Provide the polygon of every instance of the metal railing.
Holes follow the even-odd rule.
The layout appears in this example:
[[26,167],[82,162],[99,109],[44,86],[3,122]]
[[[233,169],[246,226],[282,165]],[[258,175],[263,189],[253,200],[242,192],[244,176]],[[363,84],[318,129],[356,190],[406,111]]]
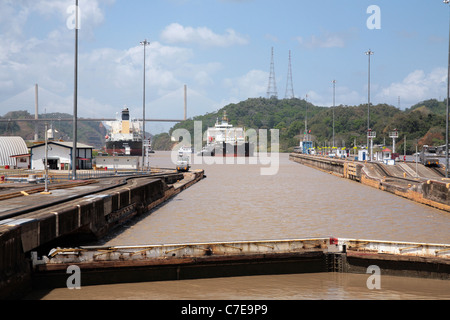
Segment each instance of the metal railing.
[[[0,170],[0,183],[24,183],[28,182],[43,183],[45,179],[45,172],[38,170],[9,169],[7,170]],[[107,178],[122,176],[137,176],[153,174],[159,172],[159,169],[152,169],[144,171],[138,170],[113,170],[77,170],[77,180],[85,180]],[[61,171],[55,170],[49,171],[48,180],[49,183],[57,183],[72,180],[71,170],[65,170]]]

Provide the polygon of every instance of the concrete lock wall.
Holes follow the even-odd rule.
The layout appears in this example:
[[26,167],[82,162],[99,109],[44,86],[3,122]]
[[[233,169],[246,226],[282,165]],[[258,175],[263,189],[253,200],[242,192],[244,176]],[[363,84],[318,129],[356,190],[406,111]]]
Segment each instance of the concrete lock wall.
[[11,227],[0,231],[0,299],[4,299],[6,297],[15,297],[26,291],[29,285],[31,279],[30,272],[30,266],[27,262],[22,248],[21,233],[20,227]]
[[294,154],[290,154],[290,160],[307,166],[313,167],[322,171],[337,175],[344,178],[345,166],[345,160],[323,158],[319,157],[292,153]]
[[365,168],[369,164],[357,162],[306,155],[293,152],[290,156],[290,160],[340,177],[357,181],[363,184],[380,190],[389,192],[413,201],[433,207],[442,210],[450,212],[450,183],[445,183],[435,180],[418,180],[406,179],[401,183],[386,178],[386,176],[377,176],[379,177],[370,176],[366,173]]
[[[150,210],[179,192],[185,186],[182,182],[177,189],[171,184],[184,179],[184,174],[173,174],[160,178],[148,178],[133,179],[126,185],[97,194],[87,195],[78,200],[35,211],[26,215],[27,219],[19,219],[13,222],[0,225],[0,299],[14,298],[21,295],[21,291],[27,287],[30,276],[30,268],[29,253],[33,250],[48,250],[48,246],[52,246],[57,241],[62,241],[67,235],[74,239],[81,239],[85,236],[100,238],[106,235],[110,229],[137,215]],[[204,172],[200,171],[190,174],[186,183],[192,184],[204,178]],[[75,245],[72,240],[71,245]]]

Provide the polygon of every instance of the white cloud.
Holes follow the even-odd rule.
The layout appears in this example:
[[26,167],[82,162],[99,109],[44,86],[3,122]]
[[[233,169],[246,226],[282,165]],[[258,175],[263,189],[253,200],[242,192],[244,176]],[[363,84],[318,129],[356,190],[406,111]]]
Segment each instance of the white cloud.
[[[116,0],[79,0],[80,27],[85,34],[86,30],[91,34],[93,28],[103,23],[105,19],[101,5],[112,5]],[[59,17],[61,21],[73,20],[74,11],[71,11],[70,8],[75,5],[76,2],[64,0],[38,0],[36,1],[30,1],[26,3],[30,5],[31,10],[35,11],[44,16],[51,17]],[[66,28],[67,24],[65,24]]]
[[215,33],[208,28],[204,27],[192,28],[194,27],[185,27],[177,23],[172,23],[164,29],[160,36],[162,40],[168,43],[190,43],[197,44],[208,47],[227,47],[235,45],[244,45],[248,43],[247,39],[237,33],[232,29],[227,29],[225,34],[221,35]]
[[301,36],[297,37],[296,39],[300,45],[304,47],[309,49],[324,48],[344,48],[349,41],[355,37],[356,30],[351,29],[346,31],[334,32],[325,31],[318,35],[311,35],[308,39]]
[[[335,102],[336,106],[343,105],[347,105],[351,106],[358,105],[364,103],[364,99],[368,100],[367,99],[366,95],[362,95],[356,91],[347,87],[337,85],[336,89]],[[324,106],[329,107],[333,106],[333,89],[331,88],[321,93],[311,90],[307,92],[308,97],[307,100],[315,105],[320,106]],[[306,97],[301,97],[302,100]]]
[[[19,109],[34,113],[34,84],[38,82],[40,90],[40,111],[73,113],[73,72],[74,68],[73,37],[64,23],[40,37],[28,37],[20,32],[26,24],[26,18],[18,26],[12,35],[8,32],[8,23],[4,21],[0,22],[0,109],[2,114]],[[108,48],[99,48],[91,50],[84,50],[79,53],[79,65],[78,116],[83,117],[111,117],[125,105],[140,110],[142,103],[143,47],[138,45],[124,50]],[[160,97],[165,96],[180,88],[186,83],[193,88],[191,96],[194,97],[194,88],[204,87],[198,91],[207,92],[207,88],[214,84],[213,75],[223,68],[220,63],[208,62],[201,64],[193,64],[194,53],[192,49],[166,45],[153,41],[147,49],[146,61],[147,101],[159,101]],[[193,102],[192,111],[198,114],[210,111],[212,107],[218,105],[214,102],[205,103],[205,98],[201,103],[197,100]],[[53,16],[64,12],[63,2],[57,1],[39,14]],[[167,115],[154,115],[163,118],[171,117],[171,103],[162,103],[160,111],[167,112]],[[4,8],[13,11],[18,9],[3,4]],[[102,21],[99,13],[96,22]],[[174,118],[181,118],[180,114]],[[11,21],[9,25],[16,23]]]
[[336,35],[333,35],[329,34],[329,35],[318,37],[314,35],[311,36],[310,39],[305,40],[301,37],[297,38],[298,42],[303,46],[310,49],[315,48],[330,48],[337,47],[341,48],[345,46],[345,43],[343,39]]
[[381,101],[397,101],[399,96],[401,98],[402,104],[414,104],[427,99],[441,97],[446,94],[447,78],[447,70],[444,68],[437,68],[428,73],[422,70],[416,70],[407,75],[403,80],[404,81],[394,83],[383,89],[376,95],[376,98]]
[[251,70],[246,74],[240,77],[236,78],[228,78],[224,80],[225,87],[229,89],[230,95],[230,103],[245,100],[249,98],[261,97],[265,97],[266,95],[267,88],[269,76],[268,73],[260,70]]

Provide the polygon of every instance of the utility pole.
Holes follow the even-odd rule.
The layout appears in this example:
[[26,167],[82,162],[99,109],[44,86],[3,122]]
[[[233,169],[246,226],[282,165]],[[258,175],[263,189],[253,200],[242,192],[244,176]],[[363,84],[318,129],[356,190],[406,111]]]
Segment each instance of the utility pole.
[[75,14],[75,61],[74,66],[75,64],[74,75],[74,104],[73,127],[73,138],[72,161],[72,179],[75,180],[77,179],[77,174],[76,170],[77,164],[77,114],[78,100],[77,102],[78,90],[78,40],[79,18],[79,11],[78,0],[76,0],[75,9],[76,13]]
[[[449,146],[448,148],[449,142],[449,109],[450,89],[450,30],[449,32],[449,44],[448,61],[448,65],[447,94],[446,115],[446,148],[445,146],[446,154],[445,175],[446,179],[447,178],[449,177],[449,173],[448,169],[449,165]],[[444,0],[443,2],[446,4],[450,3],[450,0]]]
[[45,124],[45,165],[45,188],[44,192],[47,193],[48,191],[48,126],[49,125]]
[[143,82],[143,132],[142,153],[142,168],[144,171],[144,166],[146,165],[145,161],[146,157],[145,158],[146,142],[146,127],[145,122],[146,116],[145,112],[146,106],[146,58],[146,47],[151,44],[146,39],[143,41],[139,43],[144,46],[144,61]]
[[[365,52],[366,56],[367,54],[369,59],[368,68],[368,134],[367,145],[369,148],[369,141],[371,141],[371,145],[372,147],[373,139],[373,133],[375,132],[371,132],[370,123],[370,106],[371,102],[370,99],[370,95],[371,83],[370,85],[371,79],[371,55],[375,54],[369,48],[369,51]],[[370,155],[370,159],[372,159],[373,158],[372,151],[371,149]]]
[[332,81],[333,85],[333,148],[335,148],[335,96],[336,84],[336,80],[334,80]]
[[308,123],[307,125],[308,119],[308,96],[306,93],[305,104],[305,141],[306,141],[310,140],[307,138],[308,132]]
[[[38,84],[35,84],[35,121],[36,119],[37,121],[39,117],[38,114],[38,107],[39,105],[38,100],[39,102],[38,95]],[[38,122],[36,121],[35,124],[35,135],[34,140],[37,142],[39,139],[39,133],[38,126]]]
[[406,141],[406,136],[405,134],[404,145],[404,160],[406,163],[406,143],[407,139]]

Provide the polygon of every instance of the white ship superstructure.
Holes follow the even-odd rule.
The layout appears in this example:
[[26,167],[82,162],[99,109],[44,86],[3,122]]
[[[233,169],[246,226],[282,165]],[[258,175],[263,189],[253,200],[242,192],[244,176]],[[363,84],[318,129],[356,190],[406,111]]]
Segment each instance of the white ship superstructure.
[[143,137],[142,122],[135,120],[131,120],[128,108],[126,108],[121,112],[121,117],[115,121],[106,122],[106,125],[110,127],[109,133],[106,137],[106,152],[109,154],[141,155],[142,155],[142,147]]
[[236,128],[232,126],[234,125],[229,124],[228,119],[225,113],[220,124],[218,118],[214,128],[208,128],[207,133],[207,144],[226,143],[234,144],[236,143],[240,144],[245,142],[245,132],[243,128]]
[[242,156],[246,157],[253,156],[254,150],[254,145],[246,140],[246,133],[244,128],[238,127],[234,127],[229,122],[225,111],[221,123],[218,118],[214,127],[208,129],[206,135],[206,144],[201,153],[204,156],[232,156],[237,157]]

